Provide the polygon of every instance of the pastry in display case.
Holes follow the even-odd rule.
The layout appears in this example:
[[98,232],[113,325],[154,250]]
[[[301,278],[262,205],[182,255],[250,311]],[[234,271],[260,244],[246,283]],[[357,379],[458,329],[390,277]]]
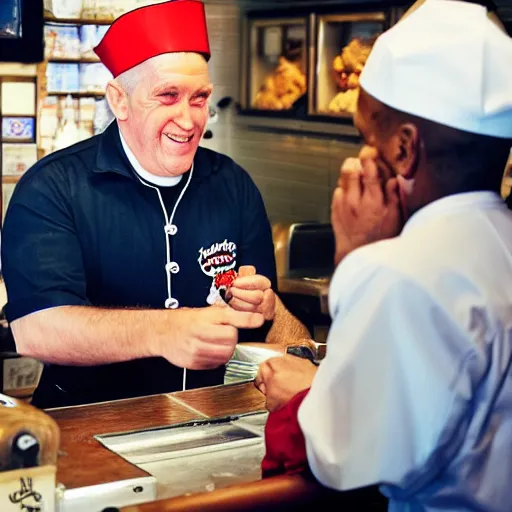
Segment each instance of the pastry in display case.
[[359,91],[359,78],[376,39],[384,30],[385,16],[383,12],[373,14],[343,15],[333,15],[321,17],[318,28],[316,79],[314,105],[312,114],[350,116],[355,112]]
[[295,20],[260,20],[252,22],[251,31],[251,49],[249,65],[250,80],[249,87],[249,107],[253,109],[275,111],[286,111],[292,109],[305,94],[307,90],[307,83],[306,70],[307,66],[306,37],[307,33],[305,20]]

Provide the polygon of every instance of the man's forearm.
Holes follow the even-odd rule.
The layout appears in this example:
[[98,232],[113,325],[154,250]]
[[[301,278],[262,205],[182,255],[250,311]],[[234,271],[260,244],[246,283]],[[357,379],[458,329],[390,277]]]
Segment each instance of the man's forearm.
[[285,345],[292,345],[302,341],[311,339],[311,335],[304,325],[294,316],[288,311],[278,296],[276,294],[276,311],[273,323],[265,341],[269,343]]
[[164,323],[162,315],[169,315],[173,312],[161,310],[131,310],[125,309],[113,310],[81,306],[66,306],[40,311],[14,321],[11,325],[18,352],[45,362],[58,364],[87,365],[114,363],[155,355],[151,353],[151,339],[161,335],[160,331]]

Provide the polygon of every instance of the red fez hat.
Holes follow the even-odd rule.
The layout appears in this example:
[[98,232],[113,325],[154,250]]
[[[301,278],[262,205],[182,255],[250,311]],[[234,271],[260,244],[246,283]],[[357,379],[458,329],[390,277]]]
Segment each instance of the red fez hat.
[[201,1],[193,0],[173,0],[163,3],[155,4],[133,10],[119,17],[110,27],[100,43],[93,49],[104,64],[115,77],[152,57],[165,53],[192,52],[202,54],[209,61],[210,52],[204,5]]

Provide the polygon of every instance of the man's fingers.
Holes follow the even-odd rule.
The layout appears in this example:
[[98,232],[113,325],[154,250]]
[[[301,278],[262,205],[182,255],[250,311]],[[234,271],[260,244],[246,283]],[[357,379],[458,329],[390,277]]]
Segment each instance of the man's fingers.
[[[232,286],[230,291],[234,299],[255,305],[256,306],[262,303],[264,297],[264,293],[261,289],[253,290],[242,289],[235,286]],[[231,301],[229,305],[232,305]]]
[[263,291],[271,287],[271,282],[267,277],[260,275],[254,275],[250,276],[244,277],[239,277],[233,282],[233,287],[238,288],[242,288],[246,290],[259,290]]
[[363,162],[363,184],[364,190],[363,194],[367,194],[371,199],[377,202],[384,203],[384,198],[382,185],[376,161],[372,159],[365,159]]
[[[266,388],[271,376],[273,373],[273,371],[266,361],[259,365],[259,369],[257,375],[255,379],[255,385],[262,393],[266,394]],[[265,390],[261,389],[264,388]]]
[[257,310],[258,306],[235,298],[234,298],[229,301],[229,307],[230,307],[237,311],[248,312],[253,312]]
[[261,327],[264,322],[264,318],[262,314],[253,312],[249,312],[237,311],[228,306],[227,308],[216,308],[220,315],[220,323],[224,325],[230,325],[239,329],[253,329]]
[[359,176],[362,170],[361,160],[358,158],[349,157],[351,158],[346,158],[341,167],[337,186],[344,189],[348,183],[349,180],[356,176]]
[[201,339],[207,342],[220,345],[225,345],[236,344],[238,339],[238,333],[237,328],[231,325],[218,325],[212,324],[206,329],[197,327],[201,329],[201,334],[200,332]]
[[386,194],[386,203],[391,206],[397,206],[400,201],[399,189],[398,182],[396,178],[391,178],[393,179],[388,180],[386,184],[385,190]]
[[238,277],[246,277],[256,275],[256,268],[253,266],[248,265],[244,266],[241,266],[238,271]]

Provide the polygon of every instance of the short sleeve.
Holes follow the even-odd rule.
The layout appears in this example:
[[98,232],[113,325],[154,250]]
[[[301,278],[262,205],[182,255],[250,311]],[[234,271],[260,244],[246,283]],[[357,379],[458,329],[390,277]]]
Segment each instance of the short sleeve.
[[394,492],[412,492],[426,483],[452,458],[461,444],[465,434],[464,418],[467,413],[478,372],[471,371],[478,357],[457,322],[436,301],[427,290],[413,279],[394,270],[369,263],[358,262],[355,254],[350,263],[339,267],[331,285],[334,317],[327,344],[327,356],[320,366],[311,389],[299,411],[299,420],[306,439],[308,459],[311,469],[320,482],[339,491],[383,483],[392,498]]
[[31,170],[19,181],[9,205],[4,224],[1,257],[8,298],[5,310],[9,323],[24,316],[44,309],[67,305],[82,305],[87,303],[84,269],[81,248],[76,234],[67,179],[60,169],[50,166]]

